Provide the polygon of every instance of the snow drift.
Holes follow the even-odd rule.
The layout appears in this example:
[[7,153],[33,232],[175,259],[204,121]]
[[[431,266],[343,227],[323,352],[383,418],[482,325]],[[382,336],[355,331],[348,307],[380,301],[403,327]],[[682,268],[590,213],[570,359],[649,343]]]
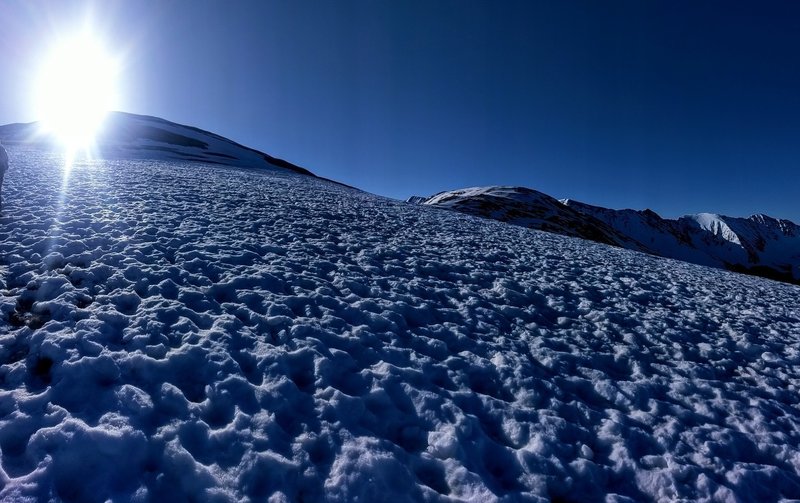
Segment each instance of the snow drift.
[[797,287],[456,213],[392,201],[284,170],[245,170],[198,162],[135,160],[78,161],[67,173],[60,155],[12,145],[0,232],[0,501],[509,501],[774,500],[800,497],[800,312]]
[[651,210],[615,210],[594,206],[568,199],[558,200],[545,194],[522,187],[489,186],[443,192],[427,198],[416,196],[409,198],[408,202],[440,207],[536,229],[582,238],[661,256],[765,277],[791,283],[800,284],[800,226],[792,222],[758,214],[745,219],[705,213],[685,216],[675,220],[662,218]]

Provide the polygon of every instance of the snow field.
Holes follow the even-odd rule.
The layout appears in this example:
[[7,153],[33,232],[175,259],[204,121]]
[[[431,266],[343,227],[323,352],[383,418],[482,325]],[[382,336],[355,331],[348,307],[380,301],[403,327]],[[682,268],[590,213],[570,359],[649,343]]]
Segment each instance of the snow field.
[[57,155],[12,148],[0,217],[0,499],[19,501],[357,501],[490,501],[771,500],[800,497],[800,312],[796,287],[372,196],[308,177],[223,168],[200,164],[139,161],[78,161],[67,178]]

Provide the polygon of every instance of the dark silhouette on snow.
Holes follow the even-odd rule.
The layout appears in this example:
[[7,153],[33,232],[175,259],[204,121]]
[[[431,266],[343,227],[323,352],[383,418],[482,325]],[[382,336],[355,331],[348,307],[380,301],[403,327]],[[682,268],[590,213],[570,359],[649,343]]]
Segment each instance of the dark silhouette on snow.
[[7,153],[1,143],[0,145],[0,210],[2,207],[2,187],[3,181],[5,174],[8,169],[8,157]]

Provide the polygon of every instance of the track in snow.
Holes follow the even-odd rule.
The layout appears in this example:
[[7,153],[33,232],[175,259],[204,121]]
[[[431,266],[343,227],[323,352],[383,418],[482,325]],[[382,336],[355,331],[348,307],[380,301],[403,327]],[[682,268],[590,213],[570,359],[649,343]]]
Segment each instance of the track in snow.
[[78,162],[66,180],[58,155],[12,148],[0,222],[0,462],[3,472],[0,499],[88,501],[264,500],[279,501],[527,500],[756,499],[800,498],[800,288],[380,198],[310,178],[177,162],[121,161]]

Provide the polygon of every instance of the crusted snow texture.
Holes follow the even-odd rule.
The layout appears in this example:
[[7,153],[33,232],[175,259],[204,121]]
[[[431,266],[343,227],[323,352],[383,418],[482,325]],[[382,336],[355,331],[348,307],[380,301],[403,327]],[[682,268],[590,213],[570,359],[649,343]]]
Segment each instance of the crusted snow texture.
[[800,317],[798,287],[449,212],[387,200],[305,176],[184,162],[80,161],[67,173],[57,155],[12,148],[0,225],[0,501],[629,501],[633,500],[766,501],[800,497]]

